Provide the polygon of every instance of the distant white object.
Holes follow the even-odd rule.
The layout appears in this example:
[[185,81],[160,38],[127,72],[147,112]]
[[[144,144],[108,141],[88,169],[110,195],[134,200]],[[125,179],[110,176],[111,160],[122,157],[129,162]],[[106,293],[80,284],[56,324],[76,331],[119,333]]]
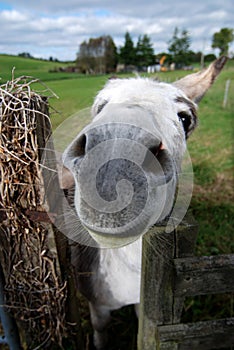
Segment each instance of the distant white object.
[[223,108],[225,108],[227,104],[228,97],[228,93],[230,85],[231,80],[229,79],[226,81],[225,90],[223,104]]
[[147,67],[147,73],[153,73],[161,71],[160,70],[160,66],[161,68],[160,64],[154,64],[156,65],[151,65]]

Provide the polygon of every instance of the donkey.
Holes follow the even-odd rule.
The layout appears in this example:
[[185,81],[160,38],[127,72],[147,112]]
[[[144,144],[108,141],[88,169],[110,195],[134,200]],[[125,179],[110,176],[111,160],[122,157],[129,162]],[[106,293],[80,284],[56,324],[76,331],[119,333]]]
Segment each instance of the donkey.
[[197,125],[197,105],[222,69],[228,58],[222,57],[215,61],[206,69],[200,72],[191,74],[171,84],[160,82],[147,78],[111,79],[97,95],[92,108],[92,122],[80,132],[64,152],[63,157],[64,166],[69,170],[64,177],[70,178],[64,187],[74,188],[74,197],[73,202],[76,213],[82,225],[84,234],[89,238],[86,247],[81,249],[79,245],[73,248],[72,255],[76,270],[78,288],[89,301],[91,320],[94,330],[94,344],[98,350],[106,345],[106,327],[110,319],[110,312],[130,304],[139,305],[140,297],[142,235],[153,225],[169,216],[172,210],[176,192],[178,175],[186,148],[186,141]]

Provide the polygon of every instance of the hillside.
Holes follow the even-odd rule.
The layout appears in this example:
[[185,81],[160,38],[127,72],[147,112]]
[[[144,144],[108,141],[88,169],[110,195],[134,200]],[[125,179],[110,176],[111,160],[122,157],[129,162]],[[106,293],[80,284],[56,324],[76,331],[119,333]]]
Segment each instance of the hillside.
[[23,58],[18,56],[14,56],[2,54],[0,54],[0,73],[1,83],[3,83],[10,79],[11,79],[11,73],[13,68],[15,67],[15,72],[14,74],[16,78],[23,75],[32,76],[38,78],[44,81],[72,78],[76,74],[72,73],[68,73],[62,72],[56,73],[48,72],[56,69],[66,67],[73,64],[72,63],[52,62],[48,61],[44,61],[37,59]]

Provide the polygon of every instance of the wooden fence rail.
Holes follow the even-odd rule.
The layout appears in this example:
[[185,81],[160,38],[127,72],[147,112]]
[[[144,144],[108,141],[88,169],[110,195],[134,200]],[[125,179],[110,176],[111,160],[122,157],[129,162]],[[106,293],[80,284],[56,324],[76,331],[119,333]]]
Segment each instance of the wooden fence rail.
[[144,236],[143,249],[142,285],[138,340],[138,350],[203,350],[227,348],[234,345],[234,318],[184,324],[180,322],[185,297],[206,294],[228,293],[234,291],[234,255],[228,255],[193,257],[193,251],[197,234],[196,224],[187,217],[179,227],[171,233],[165,233],[165,227],[154,227]]
[[174,261],[175,265],[175,271],[176,277],[174,291],[176,297],[183,297],[207,294],[219,294],[233,292],[234,288],[234,255],[220,255],[218,256],[209,256],[181,259],[177,259]]

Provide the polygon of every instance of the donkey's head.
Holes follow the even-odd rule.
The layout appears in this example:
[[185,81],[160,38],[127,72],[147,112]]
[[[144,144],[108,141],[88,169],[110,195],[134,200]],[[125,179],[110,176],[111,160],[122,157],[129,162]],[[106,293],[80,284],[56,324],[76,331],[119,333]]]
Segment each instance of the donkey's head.
[[176,191],[177,177],[186,147],[186,140],[197,125],[197,104],[216,78],[226,62],[226,58],[222,57],[209,66],[206,70],[185,77],[171,85],[144,78],[120,79],[110,80],[97,96],[92,108],[93,118],[92,123],[82,130],[66,150],[64,154],[64,164],[71,172],[75,186],[75,206],[77,214],[81,222],[95,240],[103,246],[111,247],[130,243],[146,231],[153,224],[165,218],[171,211]]

